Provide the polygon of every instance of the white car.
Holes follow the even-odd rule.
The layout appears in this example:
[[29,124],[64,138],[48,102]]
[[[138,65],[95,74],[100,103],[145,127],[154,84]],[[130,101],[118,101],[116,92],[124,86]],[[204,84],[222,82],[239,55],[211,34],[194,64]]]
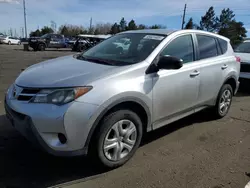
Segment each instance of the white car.
[[6,36],[1,39],[1,43],[5,44],[9,44],[9,45],[13,44],[17,44],[20,45],[21,43],[20,39],[16,38],[17,37]]
[[250,40],[246,40],[242,43],[234,50],[237,57],[240,57],[241,61],[241,69],[240,78],[245,79],[249,79],[250,81]]

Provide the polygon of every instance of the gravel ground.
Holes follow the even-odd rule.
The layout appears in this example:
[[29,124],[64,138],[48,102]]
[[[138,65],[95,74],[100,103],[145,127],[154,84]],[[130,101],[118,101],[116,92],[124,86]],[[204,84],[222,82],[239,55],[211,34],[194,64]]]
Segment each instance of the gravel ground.
[[87,159],[82,157],[74,158],[60,158],[54,157],[42,152],[34,147],[12,128],[5,117],[3,104],[4,94],[8,86],[12,83],[23,68],[47,59],[65,55],[72,54],[71,50],[51,50],[43,52],[26,52],[22,51],[20,46],[14,46],[0,45],[0,187],[42,187],[51,186],[62,183],[68,182],[64,187],[117,188],[220,188],[243,188],[250,179],[247,175],[250,169],[250,94],[246,87],[249,83],[241,86],[241,90],[234,99],[229,115],[223,119],[215,121],[209,118],[208,112],[204,111],[186,118],[146,135],[142,145],[139,149],[134,157],[124,166],[108,172],[96,167]]

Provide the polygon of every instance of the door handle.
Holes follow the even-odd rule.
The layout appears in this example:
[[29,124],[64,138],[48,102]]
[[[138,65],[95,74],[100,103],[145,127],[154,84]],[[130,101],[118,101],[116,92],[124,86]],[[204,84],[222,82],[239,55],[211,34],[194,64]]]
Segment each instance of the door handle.
[[221,67],[223,71],[225,69],[229,66],[225,64]]
[[199,75],[200,73],[200,72],[196,70],[189,75],[192,77],[194,77]]

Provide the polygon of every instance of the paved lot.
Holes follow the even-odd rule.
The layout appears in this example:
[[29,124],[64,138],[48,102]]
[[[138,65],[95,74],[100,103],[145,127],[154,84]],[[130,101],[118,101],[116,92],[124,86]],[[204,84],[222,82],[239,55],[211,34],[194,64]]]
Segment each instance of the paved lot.
[[131,161],[123,167],[107,172],[97,168],[88,160],[84,158],[57,158],[46,154],[35,148],[14,130],[7,121],[4,115],[3,102],[4,92],[13,81],[23,68],[40,61],[73,53],[66,50],[61,51],[53,50],[42,52],[23,52],[20,47],[0,45],[0,187],[45,187],[67,182],[64,186],[68,187],[113,188],[157,188],[243,188],[250,179],[245,173],[250,171],[250,93],[241,87],[242,91],[235,98],[229,115],[223,119],[217,121],[210,119],[207,111],[202,112],[189,117],[147,135],[138,151]]

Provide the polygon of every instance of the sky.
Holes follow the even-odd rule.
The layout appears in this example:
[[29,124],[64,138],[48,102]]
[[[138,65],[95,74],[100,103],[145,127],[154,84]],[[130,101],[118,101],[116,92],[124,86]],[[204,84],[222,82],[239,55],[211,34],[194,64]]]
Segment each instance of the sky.
[[[27,22],[28,35],[30,31],[50,25],[52,20],[56,23],[58,28],[61,24],[75,24],[89,27],[90,19],[92,16],[93,24],[102,23],[110,23],[119,22],[123,16],[128,21],[134,19],[137,24],[144,24],[148,25],[159,24],[163,25],[170,29],[179,29],[181,26],[182,16],[185,2],[186,4],[187,2],[186,23],[191,16],[193,18],[194,22],[199,23],[201,17],[210,6],[214,6],[217,16],[223,8],[230,8],[235,12],[237,21],[242,21],[248,31],[248,36],[250,36],[250,0],[26,0]],[[0,0],[0,32],[7,32],[11,29],[19,34],[21,27],[24,27],[23,4],[23,0]]]

